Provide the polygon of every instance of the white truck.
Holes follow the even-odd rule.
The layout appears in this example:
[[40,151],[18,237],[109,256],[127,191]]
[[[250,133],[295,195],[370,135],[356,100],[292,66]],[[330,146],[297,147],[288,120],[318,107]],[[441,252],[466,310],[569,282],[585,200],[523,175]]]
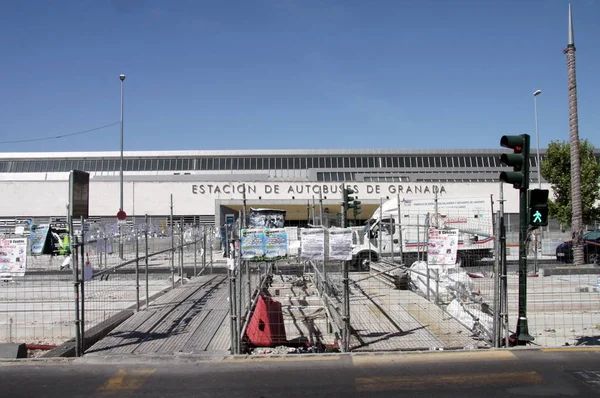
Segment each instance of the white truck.
[[457,265],[467,265],[484,258],[492,258],[493,240],[492,207],[491,198],[442,198],[427,200],[399,200],[395,198],[387,201],[377,209],[361,230],[356,229],[353,234],[353,261],[359,270],[368,270],[372,261],[376,261],[383,256],[398,261],[402,258],[403,263],[409,265],[418,259],[427,260],[428,228],[449,229],[458,229],[459,235],[457,258]]

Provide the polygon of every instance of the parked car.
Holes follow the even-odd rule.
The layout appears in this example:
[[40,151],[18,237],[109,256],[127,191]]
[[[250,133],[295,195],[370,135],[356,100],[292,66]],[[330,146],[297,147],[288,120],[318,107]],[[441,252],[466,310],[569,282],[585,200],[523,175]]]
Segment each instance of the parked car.
[[[600,264],[600,231],[594,231],[583,234],[584,246],[584,257],[587,263],[596,264]],[[573,262],[573,254],[572,241],[566,241],[556,247],[556,257],[558,261],[569,262]]]

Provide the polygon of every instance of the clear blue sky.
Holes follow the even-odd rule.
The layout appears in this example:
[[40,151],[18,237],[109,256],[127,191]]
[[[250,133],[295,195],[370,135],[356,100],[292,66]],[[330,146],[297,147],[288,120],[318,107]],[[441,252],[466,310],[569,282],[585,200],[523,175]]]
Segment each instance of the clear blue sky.
[[[500,135],[528,133],[535,137],[533,90],[543,89],[539,102],[541,147],[556,139],[568,140],[568,106],[565,49],[567,42],[567,1],[557,0],[386,0],[240,0],[236,1],[168,0],[27,0],[0,4],[0,41],[3,54],[0,69],[0,141],[21,140],[68,134],[120,121],[120,74],[125,73],[125,150],[397,148],[498,148]],[[580,136],[600,147],[600,0],[573,0],[579,103]],[[87,134],[40,142],[0,144],[0,152],[119,150],[119,125]]]

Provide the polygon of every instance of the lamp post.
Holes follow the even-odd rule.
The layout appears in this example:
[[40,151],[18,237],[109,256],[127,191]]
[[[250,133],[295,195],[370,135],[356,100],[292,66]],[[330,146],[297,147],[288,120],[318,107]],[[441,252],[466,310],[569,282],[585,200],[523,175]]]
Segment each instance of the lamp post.
[[125,75],[121,74],[119,77],[121,82],[121,107],[120,130],[120,169],[119,167],[120,173],[120,205],[119,210],[122,211],[123,209],[123,150],[124,142],[123,129],[124,107],[124,85]]
[[[539,89],[533,92],[534,102],[535,124],[537,151],[536,159],[537,157],[537,170],[538,184],[538,188],[541,189],[541,174],[540,151],[539,137],[538,122],[538,116],[537,97],[543,92]],[[541,248],[542,240],[542,229],[541,226],[537,235],[537,239],[535,239],[535,245],[536,245],[534,253],[535,253],[534,262],[534,273],[538,273],[538,240]]]
[[[121,107],[120,130],[120,165],[119,169],[120,173],[120,200],[119,211],[123,211],[123,152],[124,140],[123,129],[124,107],[124,85],[125,75],[121,74],[119,78],[121,82]],[[121,223],[119,223],[119,254],[121,259],[124,259],[123,244]]]
[[536,144],[537,144],[537,168],[538,186],[541,190],[541,174],[540,151],[539,137],[538,124],[538,115],[537,98],[542,92],[542,90],[536,90],[533,94],[534,99],[535,119]]

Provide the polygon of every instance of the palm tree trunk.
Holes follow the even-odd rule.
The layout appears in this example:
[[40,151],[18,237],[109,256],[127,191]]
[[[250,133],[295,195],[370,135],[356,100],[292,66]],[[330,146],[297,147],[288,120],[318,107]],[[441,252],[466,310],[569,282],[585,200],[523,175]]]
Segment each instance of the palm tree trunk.
[[569,113],[570,135],[571,178],[571,193],[572,215],[571,228],[572,226],[573,253],[574,265],[581,265],[585,263],[583,245],[583,218],[581,188],[581,179],[579,143],[578,124],[577,97],[575,49],[574,44],[569,44],[565,52],[567,56],[568,80]]

